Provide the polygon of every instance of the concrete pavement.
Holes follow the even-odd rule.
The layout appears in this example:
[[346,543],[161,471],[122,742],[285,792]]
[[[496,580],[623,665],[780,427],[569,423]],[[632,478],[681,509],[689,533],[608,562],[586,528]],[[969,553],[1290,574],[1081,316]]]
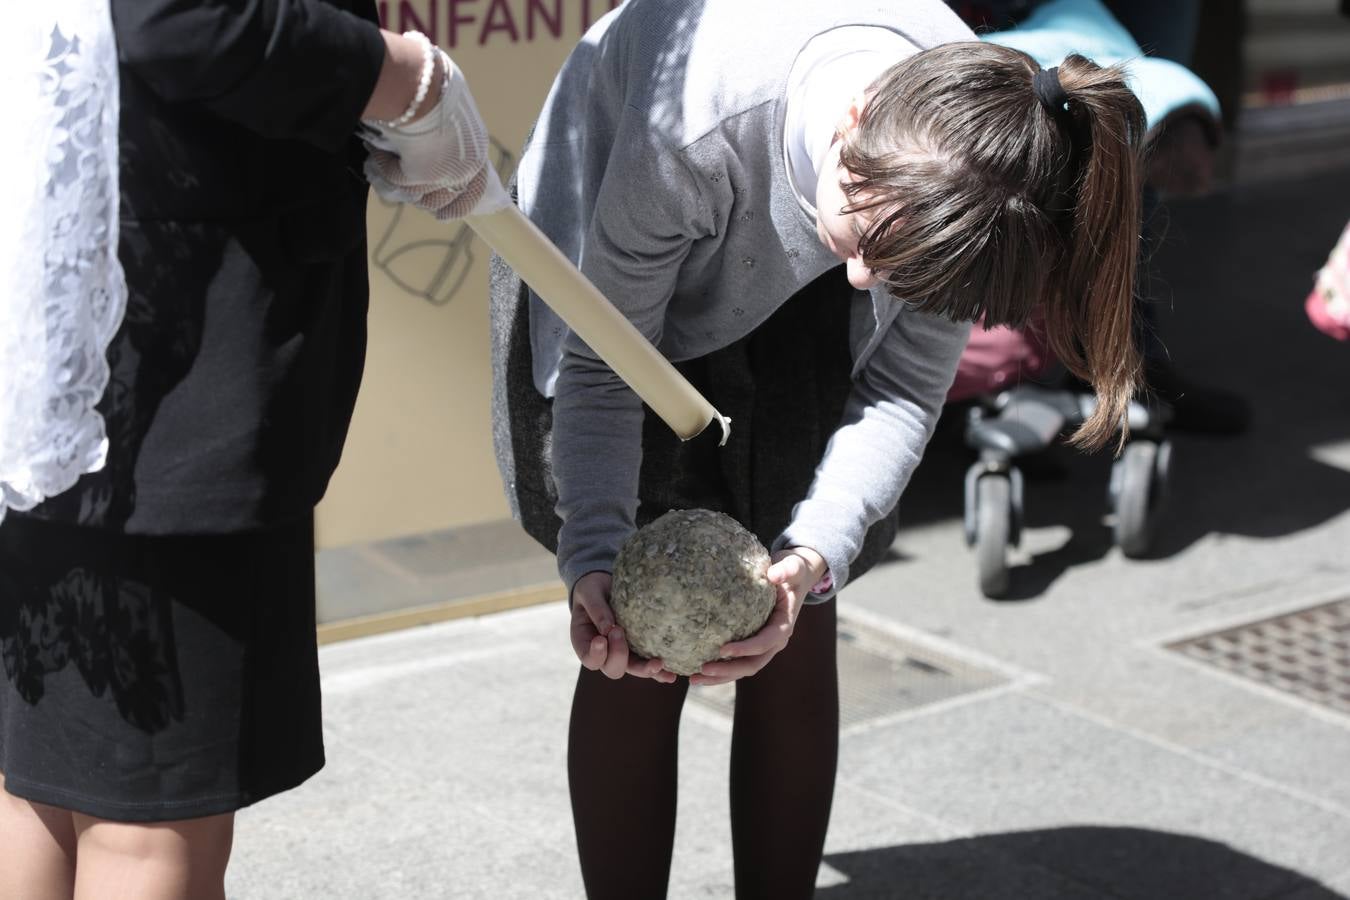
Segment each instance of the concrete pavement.
[[[1350,169],[1301,180],[1270,182],[1175,206],[1158,267],[1170,295],[1160,327],[1181,369],[1200,380],[1232,386],[1253,400],[1251,433],[1237,440],[1176,437],[1174,501],[1151,560],[1125,560],[1103,524],[1108,460],[1055,453],[1064,473],[1028,483],[1028,530],[1009,601],[987,601],[976,591],[972,557],[960,537],[961,474],[968,461],[955,428],[940,433],[902,505],[906,523],[888,561],[843,593],[845,718],[837,795],[818,896],[834,898],[1082,898],[1310,900],[1350,897],[1350,713],[1296,694],[1236,652],[1230,669],[1175,648],[1177,642],[1321,607],[1327,624],[1317,626],[1350,694],[1350,654],[1335,644],[1350,603],[1350,348],[1316,334],[1303,319],[1302,300],[1350,211]],[[241,813],[229,887],[230,898],[580,898],[564,769],[567,717],[575,671],[562,606],[553,604],[327,645],[322,650],[328,768],[300,789]],[[688,705],[681,740],[682,781],[671,898],[732,896],[726,776],[729,734],[725,692],[708,691]],[[331,609],[343,584],[368,591],[348,551],[320,556]],[[1316,647],[1301,645],[1285,655],[1304,668]],[[1257,646],[1263,633],[1247,628],[1231,640]],[[540,572],[535,558],[511,571]]]

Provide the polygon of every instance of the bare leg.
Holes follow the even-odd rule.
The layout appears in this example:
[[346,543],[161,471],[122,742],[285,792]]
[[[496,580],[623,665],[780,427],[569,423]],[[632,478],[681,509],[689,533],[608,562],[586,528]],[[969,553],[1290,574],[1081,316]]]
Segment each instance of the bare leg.
[[3,790],[4,777],[0,775],[0,835],[4,836],[0,843],[0,900],[70,900],[74,891],[76,839],[72,815],[69,811],[16,797]]
[[581,669],[576,687],[570,725],[568,758],[569,782],[581,869],[588,897],[592,900],[611,898],[654,900],[666,896],[675,828],[679,720],[689,683],[684,678],[670,685],[630,676],[614,681],[599,672]]
[[803,608],[788,646],[755,676],[738,681],[731,760],[731,809],[737,897],[782,900],[812,897],[832,804],[838,752],[839,710],[836,662],[836,603],[830,602]]
[[149,823],[123,823],[74,814],[78,853],[74,900],[224,900],[224,875],[233,842],[233,813],[182,821]]

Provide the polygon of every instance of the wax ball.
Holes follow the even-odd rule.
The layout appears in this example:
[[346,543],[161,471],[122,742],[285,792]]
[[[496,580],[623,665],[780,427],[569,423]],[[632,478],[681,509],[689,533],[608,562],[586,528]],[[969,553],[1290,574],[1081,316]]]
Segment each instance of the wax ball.
[[754,535],[726,514],[697,510],[672,510],[636,532],[622,547],[615,561],[610,603],[632,649],[644,657],[662,659],[667,670],[683,676],[697,672],[703,663],[715,659],[722,644],[750,636],[763,627],[774,605],[777,590],[765,577],[771,560],[767,551]]

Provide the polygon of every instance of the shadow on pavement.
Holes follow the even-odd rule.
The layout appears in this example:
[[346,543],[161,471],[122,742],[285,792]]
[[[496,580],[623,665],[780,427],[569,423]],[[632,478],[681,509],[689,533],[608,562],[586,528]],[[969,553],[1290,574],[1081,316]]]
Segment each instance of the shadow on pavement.
[[[1350,212],[1350,169],[1305,180],[1238,188],[1203,199],[1174,202],[1166,211],[1165,235],[1151,265],[1159,331],[1179,372],[1191,381],[1238,392],[1252,404],[1252,426],[1243,436],[1223,439],[1174,433],[1172,497],[1154,542],[1152,558],[1173,557],[1212,533],[1272,539],[1311,529],[1350,509],[1350,348],[1315,331],[1304,316],[1303,302]],[[1026,523],[1029,527],[1066,526],[1072,535],[1065,544],[1013,569],[1011,600],[1039,596],[1069,568],[1102,558],[1114,545],[1106,523],[1109,454],[1088,456],[1057,446],[1038,459],[1027,460]],[[901,504],[901,528],[961,517],[963,474],[974,456],[962,443],[963,410],[949,410]]]
[[1350,348],[1312,329],[1302,305],[1339,232],[1350,218],[1350,170],[1336,175],[1234,192],[1175,208],[1172,227],[1179,234],[1160,251],[1157,266],[1172,294],[1161,327],[1181,371],[1243,393],[1253,404],[1253,426],[1246,436],[1232,440],[1179,439],[1173,512],[1159,536],[1157,553],[1170,556],[1211,532],[1263,538],[1284,536],[1315,526],[1350,509],[1350,453],[1340,453],[1343,469],[1314,457],[1319,448],[1350,443]]
[[1235,900],[1345,900],[1344,896],[1294,871],[1262,861],[1224,844],[1192,836],[1135,828],[1082,826],[988,835],[939,843],[899,846],[826,856],[825,861],[849,880],[845,883],[817,890],[819,900],[917,900],[961,898],[968,900],[1088,900],[1107,897],[1116,900],[1160,900],[1166,898],[1221,898]]

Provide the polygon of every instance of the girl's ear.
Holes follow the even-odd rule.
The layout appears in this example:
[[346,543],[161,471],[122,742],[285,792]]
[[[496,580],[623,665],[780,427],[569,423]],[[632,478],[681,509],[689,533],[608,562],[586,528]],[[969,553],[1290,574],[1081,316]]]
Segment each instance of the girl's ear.
[[857,94],[851,99],[848,107],[837,123],[836,132],[837,137],[847,140],[858,127],[863,109],[866,103],[867,97],[863,94]]

